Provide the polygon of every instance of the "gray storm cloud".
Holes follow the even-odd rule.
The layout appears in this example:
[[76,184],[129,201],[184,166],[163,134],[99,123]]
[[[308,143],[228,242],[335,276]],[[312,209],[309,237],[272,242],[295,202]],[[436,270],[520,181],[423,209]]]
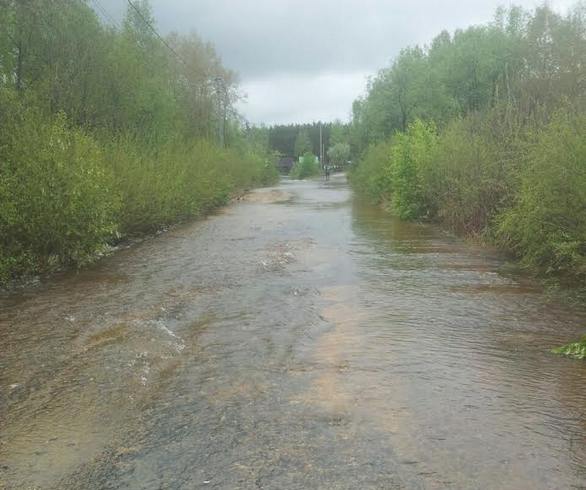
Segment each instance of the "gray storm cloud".
[[[367,76],[388,64],[401,49],[410,45],[428,43],[438,32],[490,21],[497,7],[510,3],[499,0],[337,0],[151,0],[159,28],[163,33],[195,31],[202,37],[215,45],[226,66],[239,72],[248,100],[239,107],[251,121],[271,123],[320,119],[347,118],[352,102],[364,89]],[[100,0],[115,15],[120,16],[127,3],[122,0]],[[549,0],[550,6],[557,10],[563,10],[575,2],[568,0]],[[543,2],[539,0],[521,0],[513,3],[531,8]]]

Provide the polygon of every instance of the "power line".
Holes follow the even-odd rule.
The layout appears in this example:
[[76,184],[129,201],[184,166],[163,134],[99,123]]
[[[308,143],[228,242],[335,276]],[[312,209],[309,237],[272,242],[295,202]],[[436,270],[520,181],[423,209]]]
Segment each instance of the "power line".
[[[142,21],[160,41],[176,58],[182,65],[189,69],[188,63],[185,60],[159,33],[156,29],[143,14],[141,10],[136,6],[132,0],[127,0],[127,2],[131,8],[135,11]],[[216,91],[219,92],[218,85],[221,84],[223,92],[227,92],[226,81],[223,77],[217,76],[212,79],[209,78],[203,82],[207,84],[212,84],[216,86]],[[193,83],[188,82],[190,86]]]
[[93,4],[94,4],[96,8],[101,14],[104,19],[109,21],[113,26],[118,28],[119,24],[114,18],[100,2],[99,0],[91,0]]
[[127,0],[129,5],[138,15],[144,23],[163,44],[183,65],[187,66],[187,62],[174,50],[145,17],[138,7],[131,1],[133,0]]
[[[226,81],[222,76],[217,76],[212,79],[205,80],[205,84],[215,84],[215,90],[218,97],[218,101],[220,105],[220,124],[218,129],[220,142],[221,146],[224,146],[226,129],[225,129],[227,110],[227,90]],[[179,55],[159,33],[143,14],[139,8],[134,4],[132,0],[127,0],[128,4],[136,13],[143,22],[160,41],[185,68],[189,68],[188,64],[183,57]],[[187,84],[193,88],[197,88],[190,80],[186,78]]]
[[[185,61],[165,40],[145,17],[140,10],[131,0],[127,0],[129,5],[138,15],[142,21],[155,35],[164,45],[179,61],[185,65],[188,65]],[[111,24],[117,27],[121,26],[101,3],[100,0],[91,0],[95,6],[97,10],[101,13],[104,18],[109,20]]]

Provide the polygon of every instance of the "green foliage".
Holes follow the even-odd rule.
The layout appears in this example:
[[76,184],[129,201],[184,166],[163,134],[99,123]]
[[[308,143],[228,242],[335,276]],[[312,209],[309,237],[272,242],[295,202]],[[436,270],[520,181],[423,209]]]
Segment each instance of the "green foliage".
[[429,46],[404,49],[391,65],[383,69],[370,81],[366,95],[354,103],[350,138],[356,153],[361,154],[369,144],[378,142],[391,136],[397,131],[404,131],[415,119],[432,120],[441,129],[454,118],[485,110],[504,101],[520,110],[525,118],[541,118],[567,98],[584,102],[582,83],[586,53],[586,7],[579,3],[572,12],[564,18],[545,7],[540,7],[532,14],[515,7],[498,10],[495,22],[484,26],[476,26],[450,34],[444,31],[435,38]]
[[299,179],[299,180],[314,176],[319,174],[319,168],[316,156],[310,152],[306,152],[293,167],[290,172],[290,176],[295,179]]
[[392,193],[391,168],[391,141],[385,141],[370,146],[358,165],[351,169],[349,177],[353,187],[376,203],[381,203],[390,201]]
[[508,204],[516,187],[516,178],[515,171],[521,157],[523,144],[519,135],[509,138],[499,131],[500,122],[497,114],[488,114],[481,118],[474,115],[451,122],[440,136],[433,166],[433,178],[428,179],[428,198],[435,208],[430,215],[454,230],[469,235],[485,235],[489,233],[495,215]]
[[332,123],[326,126],[325,136],[323,139],[328,141],[329,145],[327,146],[333,147],[339,144],[349,144],[349,128],[347,124],[345,124],[338,120],[337,120]]
[[304,128],[299,131],[297,135],[294,146],[294,156],[300,157],[308,152],[312,152],[312,143],[310,139],[308,131]]
[[328,149],[327,155],[331,163],[335,165],[341,166],[346,164],[350,158],[350,144],[341,142],[343,143],[337,143]]
[[24,93],[37,95],[37,103],[50,113],[64,112],[71,122],[84,127],[105,129],[164,139],[180,131],[195,138],[217,138],[225,115],[233,114],[232,106],[237,97],[236,75],[222,65],[212,45],[194,36],[171,35],[166,43],[173,48],[173,53],[159,40],[145,22],[154,23],[148,2],[134,2],[141,14],[130,7],[122,27],[116,30],[102,25],[88,2],[81,0],[36,0],[18,1],[10,0],[0,3],[0,85]]
[[553,353],[577,359],[582,360],[586,359],[586,337],[583,337],[580,341],[568,344],[558,348],[552,349]]
[[[245,188],[275,182],[278,176],[268,150],[268,138],[261,139],[244,130],[233,106],[237,99],[236,75],[222,66],[212,46],[193,36],[171,35],[166,42],[172,51],[159,40],[147,23],[154,24],[148,1],[134,2],[139,12],[130,7],[122,28],[105,27],[85,0],[11,0],[0,2],[0,284],[20,275],[46,271],[65,265],[80,265],[92,260],[103,247],[125,235],[154,230],[177,221],[203,214]],[[213,140],[227,142],[221,150]]]
[[586,183],[586,140],[584,136],[586,115],[574,116],[559,116],[539,132],[529,151],[525,164],[520,171],[522,184],[512,207],[501,214],[498,225],[498,237],[501,243],[515,252],[525,264],[546,272],[571,274],[582,279],[586,278]]
[[[320,128],[321,130],[322,142],[325,148],[329,148],[337,143],[348,143],[350,138],[348,125],[335,120],[333,123],[324,123],[318,122],[307,124],[274,125],[267,129],[270,148],[284,156],[302,156],[306,151],[310,151],[316,154],[320,154]],[[297,140],[304,141],[303,145],[296,145]],[[308,145],[307,137],[310,140]]]
[[112,175],[106,165],[104,153],[94,139],[81,131],[68,127],[63,115],[50,120],[33,110],[9,110],[10,118],[3,121],[3,129],[0,138],[0,280],[6,279],[11,275],[63,264],[84,263],[99,250],[117,229],[116,216],[119,206],[119,195],[112,191]]
[[276,178],[276,169],[254,153],[243,155],[233,150],[220,149],[206,141],[187,142],[183,141],[172,141],[162,147],[151,148],[133,140],[121,139],[109,147],[109,160],[115,179],[117,192],[122,196],[122,204],[119,217],[121,233],[132,234],[154,230],[177,221],[203,214],[224,203],[239,189],[272,183]]
[[583,134],[586,123],[586,95],[583,84],[586,55],[586,6],[579,4],[565,18],[544,7],[537,8],[532,14],[516,8],[498,10],[494,23],[438,36],[429,47],[403,50],[393,64],[370,81],[367,94],[354,102],[350,139],[354,151],[364,155],[351,174],[352,185],[377,201],[390,202],[394,212],[404,219],[433,219],[458,232],[491,240],[514,254],[531,270],[558,277],[562,275],[584,284],[586,272],[586,141]]
[[231,149],[221,149],[205,141],[173,141],[164,146],[150,146],[135,138],[123,137],[105,143],[99,142],[80,130],[68,127],[63,115],[49,120],[33,111],[24,111],[11,118],[14,130],[1,135],[0,149],[0,282],[20,274],[51,269],[62,265],[83,264],[92,258],[111,241],[123,236],[152,231],[181,220],[201,215],[226,202],[237,190],[275,182],[278,177],[275,167],[268,160],[253,152],[243,154]]
[[410,220],[422,218],[429,215],[433,204],[427,200],[427,188],[425,184],[431,181],[432,164],[435,157],[437,142],[436,130],[432,124],[428,125],[418,120],[409,127],[407,132],[395,134],[391,148],[390,180],[392,184],[392,207],[402,219]]

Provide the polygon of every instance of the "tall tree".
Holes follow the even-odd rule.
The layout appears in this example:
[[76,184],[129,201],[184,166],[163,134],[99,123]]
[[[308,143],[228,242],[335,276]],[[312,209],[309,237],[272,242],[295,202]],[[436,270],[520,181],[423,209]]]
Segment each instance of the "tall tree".
[[308,152],[313,152],[313,146],[307,130],[302,128],[298,133],[295,141],[294,148],[295,156],[298,157],[303,155]]

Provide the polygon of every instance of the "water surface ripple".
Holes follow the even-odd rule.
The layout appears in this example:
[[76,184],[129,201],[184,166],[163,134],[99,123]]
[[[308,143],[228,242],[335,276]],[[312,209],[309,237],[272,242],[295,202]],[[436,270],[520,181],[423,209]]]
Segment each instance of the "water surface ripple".
[[489,250],[467,244],[432,226],[403,223],[352,196],[343,177],[336,176],[329,182],[283,182],[278,188],[259,190],[205,220],[180,227],[119,252],[83,272],[62,274],[42,286],[0,296],[0,488],[85,489],[251,489],[555,489],[586,488],[586,364],[552,356],[547,350],[582,335],[586,311],[554,299],[529,279],[500,274],[504,261]]

